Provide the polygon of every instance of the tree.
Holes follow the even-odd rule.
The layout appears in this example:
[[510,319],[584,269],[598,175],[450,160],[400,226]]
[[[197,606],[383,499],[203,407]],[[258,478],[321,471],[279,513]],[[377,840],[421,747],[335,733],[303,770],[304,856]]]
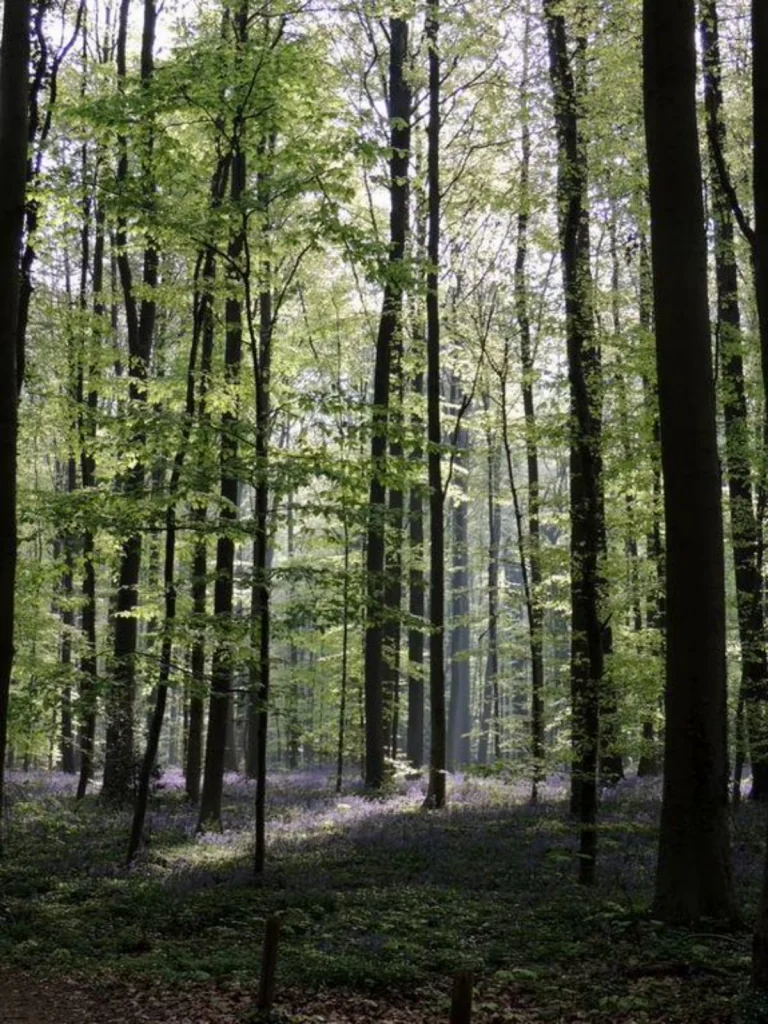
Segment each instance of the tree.
[[[731,531],[741,655],[740,701],[746,709],[753,780],[752,792],[753,798],[762,799],[768,794],[766,751],[768,747],[765,725],[768,662],[766,658],[760,551],[760,526],[757,520],[753,493],[750,427],[747,407],[737,265],[734,241],[734,227],[729,198],[717,166],[726,149],[726,126],[724,121],[718,11],[715,0],[704,0],[701,5],[700,33],[702,46],[713,218],[715,232],[714,249],[717,296],[717,332],[726,441],[725,449],[730,505]],[[734,769],[734,798],[740,792],[740,772]],[[737,751],[736,765],[742,761],[741,751]]]
[[371,435],[371,474],[369,498],[369,520],[366,550],[367,610],[365,635],[366,786],[374,790],[384,784],[385,719],[383,689],[384,630],[383,619],[386,614],[386,472],[392,361],[398,332],[402,330],[403,296],[408,218],[411,103],[411,93],[406,72],[408,53],[408,22],[399,18],[391,18],[389,25],[390,48],[389,63],[389,113],[391,154],[389,164],[390,209],[389,254],[384,270],[385,280],[381,314],[376,344]]
[[664,786],[654,913],[666,922],[689,923],[704,917],[730,921],[735,913],[731,884],[727,798],[725,627],[722,519],[708,303],[706,243],[696,112],[695,10],[693,0],[644,0],[643,25],[645,131],[648,155],[653,281],[666,537],[667,672],[665,698]]
[[429,786],[425,804],[437,808],[444,807],[446,791],[446,743],[444,642],[445,588],[444,496],[441,467],[442,435],[441,431],[439,270],[440,260],[440,101],[441,65],[439,48],[439,0],[429,0],[425,28],[428,52],[429,80],[429,97],[427,171],[428,184],[426,305],[427,313],[427,398],[428,470],[430,493],[430,614],[429,663],[430,679],[430,761]]
[[[138,587],[141,569],[142,542],[140,533],[130,529],[121,544],[114,630],[114,668],[108,704],[107,743],[102,794],[104,798],[118,803],[127,800],[132,793],[134,770],[134,732],[133,723],[136,677]],[[128,246],[128,221],[124,213],[118,216],[115,237],[117,266],[123,294],[128,343],[130,398],[134,410],[147,402],[147,381],[154,337],[157,309],[155,296],[159,275],[159,253],[150,228],[145,234],[140,289],[136,288]],[[157,14],[155,0],[144,0],[140,71],[142,91],[148,93],[154,74],[154,54]],[[153,170],[154,129],[151,115],[140,136],[141,150],[139,158],[144,199],[151,215],[156,187]],[[117,68],[119,88],[124,92],[127,85],[127,55],[130,0],[121,0],[117,46]],[[119,479],[118,488],[130,498],[138,496],[144,488],[145,467],[140,457]],[[118,139],[117,187],[128,188],[130,175],[127,135],[121,134]],[[140,450],[146,438],[140,425],[133,436],[136,447]]]
[[0,806],[3,806],[4,780],[10,686],[14,655],[14,618],[17,548],[16,494],[18,416],[16,328],[19,297],[19,264],[25,204],[28,125],[28,76],[30,9],[29,0],[4,5],[0,68],[0,252]]
[[605,542],[601,426],[602,383],[600,350],[595,336],[590,264],[587,159],[583,122],[585,93],[584,64],[585,36],[576,36],[574,56],[570,54],[566,19],[552,0],[544,0],[558,147],[558,219],[565,304],[570,404],[570,464],[571,678],[573,767],[572,772],[572,811],[579,814],[582,825],[579,880],[589,884],[594,878],[596,843],[598,725],[604,667],[604,629],[605,582],[602,567]]

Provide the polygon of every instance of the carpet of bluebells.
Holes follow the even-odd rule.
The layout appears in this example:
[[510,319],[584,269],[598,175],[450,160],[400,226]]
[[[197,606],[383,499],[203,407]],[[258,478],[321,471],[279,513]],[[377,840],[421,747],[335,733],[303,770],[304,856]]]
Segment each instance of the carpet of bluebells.
[[[172,986],[247,984],[257,977],[264,920],[273,913],[282,918],[278,992],[346,992],[392,1002],[446,991],[446,980],[460,967],[475,971],[478,1021],[712,1022],[768,1020],[768,1012],[748,1007],[749,929],[725,934],[703,927],[695,934],[665,928],[649,916],[660,800],[659,780],[628,780],[602,795],[598,886],[588,892],[576,885],[576,834],[567,812],[567,779],[550,778],[533,807],[524,781],[451,776],[447,810],[423,811],[424,780],[401,781],[386,799],[368,800],[352,778],[337,796],[329,770],[271,775],[268,790],[268,871],[257,885],[251,874],[254,786],[236,775],[226,777],[223,833],[196,834],[196,813],[185,801],[181,774],[167,770],[153,795],[143,852],[129,869],[124,865],[130,814],[106,810],[95,793],[78,806],[71,777],[52,773],[11,774],[8,780],[4,859],[0,863],[0,967],[93,979],[128,978]],[[746,924],[753,916],[762,868],[764,809],[744,804],[733,821],[734,874]]]

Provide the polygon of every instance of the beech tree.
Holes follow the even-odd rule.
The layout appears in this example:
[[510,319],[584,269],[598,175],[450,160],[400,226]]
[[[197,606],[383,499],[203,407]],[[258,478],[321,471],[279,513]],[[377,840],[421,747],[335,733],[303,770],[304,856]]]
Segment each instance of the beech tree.
[[664,786],[654,911],[663,921],[691,923],[705,917],[731,921],[735,915],[731,882],[727,804],[725,625],[722,518],[707,285],[706,241],[696,112],[695,7],[693,0],[643,0],[644,101],[649,174],[653,282],[666,534],[666,657]]
[[17,324],[19,296],[19,264],[25,205],[28,126],[28,71],[30,19],[30,0],[4,5],[0,65],[0,251],[0,401],[0,597],[0,807],[3,806],[5,757],[6,751],[10,686],[14,655],[14,619],[17,551],[17,522],[16,518],[18,414],[17,399]]

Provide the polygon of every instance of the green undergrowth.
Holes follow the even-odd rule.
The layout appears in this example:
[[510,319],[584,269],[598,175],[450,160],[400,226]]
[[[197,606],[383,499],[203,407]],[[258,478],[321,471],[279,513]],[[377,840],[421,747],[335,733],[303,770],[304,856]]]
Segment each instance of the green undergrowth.
[[[532,809],[502,796],[495,802],[428,813],[411,808],[358,822],[352,813],[307,827],[272,846],[267,876],[257,885],[250,876],[248,833],[223,838],[221,845],[193,839],[170,814],[166,830],[155,823],[150,847],[130,871],[123,865],[127,817],[107,812],[90,797],[78,808],[70,797],[31,799],[13,805],[6,854],[0,865],[0,961],[43,973],[77,972],[96,982],[105,976],[151,977],[176,986],[192,981],[245,982],[257,978],[265,918],[276,913],[282,919],[278,988],[351,988],[369,991],[417,989],[469,967],[476,975],[480,1012],[490,1019],[512,1005],[531,1012],[530,1020],[669,1021],[691,1022],[768,1021],[768,1011],[748,996],[749,932],[723,933],[704,927],[695,933],[669,929],[649,917],[656,807],[615,804],[606,813],[600,837],[601,860],[598,886],[588,891],[575,885],[575,836],[563,803]],[[737,825],[735,866],[747,921],[756,900],[762,811],[745,807]],[[180,797],[161,794],[155,807],[173,810]]]

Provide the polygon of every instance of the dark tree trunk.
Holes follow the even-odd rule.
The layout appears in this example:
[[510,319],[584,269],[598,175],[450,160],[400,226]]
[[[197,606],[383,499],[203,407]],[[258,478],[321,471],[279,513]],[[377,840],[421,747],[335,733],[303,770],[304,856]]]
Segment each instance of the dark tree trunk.
[[[185,771],[185,789],[190,802],[199,804],[203,750],[204,713],[206,689],[205,666],[206,662],[205,625],[207,612],[208,570],[208,553],[205,529],[207,511],[204,506],[192,510],[192,517],[200,531],[195,539],[192,570],[192,597],[195,626],[191,649],[191,678]],[[214,303],[214,288],[217,270],[216,252],[212,244],[207,244],[198,256],[193,314],[193,329],[200,337],[201,350],[198,388],[197,423],[205,448],[211,425],[211,418],[207,403],[212,364],[215,332]],[[231,166],[232,152],[219,152],[216,168],[210,184],[210,205],[212,210],[220,209],[226,194]]]
[[[63,602],[62,617],[61,662],[65,678],[61,699],[60,750],[61,770],[67,774],[75,774],[76,768],[73,717],[71,672],[72,660],[72,642],[75,626],[75,614],[73,606],[75,538],[68,532],[62,539],[64,566],[62,577],[61,590]],[[68,495],[74,493],[77,487],[77,464],[73,453],[67,460],[66,483]]]
[[520,209],[517,220],[517,234],[514,273],[514,291],[515,313],[519,331],[528,491],[528,554],[530,574],[529,634],[532,678],[531,691],[531,716],[532,802],[538,799],[538,785],[543,780],[545,763],[543,690],[544,684],[543,639],[544,619],[541,596],[542,572],[541,566],[540,489],[538,442],[534,388],[535,373],[531,332],[527,275],[530,187],[531,141],[528,109],[530,32],[530,13],[526,13],[523,52],[523,72],[521,84],[522,113],[520,187]]
[[[493,718],[493,695],[498,685],[499,663],[498,632],[499,582],[499,567],[501,524],[501,508],[498,498],[498,453],[492,433],[487,431],[487,451],[488,581],[487,603],[488,613],[486,667],[480,719],[480,733],[478,747],[478,763],[487,764],[489,760],[489,752],[494,746],[489,742],[491,730],[495,733],[499,723]],[[484,404],[486,412],[490,412],[490,399],[486,394]]]
[[[385,746],[391,758],[396,757],[398,745],[402,614],[402,552],[404,517],[404,496],[401,484],[394,484],[389,488],[385,568],[384,619],[382,632],[384,725]],[[398,325],[394,338],[392,357],[392,384],[395,394],[390,413],[390,429],[391,439],[389,449],[390,471],[394,479],[402,471],[403,450],[402,437],[403,422],[402,417],[403,389],[402,368],[402,325]]]
[[14,607],[17,548],[16,495],[17,437],[18,421],[16,328],[18,312],[19,280],[19,264],[25,200],[27,142],[29,32],[30,0],[17,0],[4,6],[2,45],[0,53],[0,243],[0,412],[0,814],[3,806],[4,779],[10,685],[14,654]]
[[[452,573],[451,577],[450,698],[448,713],[448,742],[447,765],[453,771],[469,763],[471,723],[470,700],[469,566],[467,481],[469,449],[469,433],[461,422],[455,432],[453,459],[454,478],[457,494],[452,503]],[[464,398],[458,381],[454,378],[451,384],[451,402],[454,408],[464,408]]]
[[403,276],[408,222],[411,92],[407,77],[409,23],[393,17],[389,24],[390,46],[389,71],[389,112],[391,153],[389,170],[390,190],[390,248],[376,348],[374,380],[371,452],[372,471],[369,495],[369,518],[366,549],[367,611],[365,637],[366,787],[379,789],[384,783],[385,721],[383,687],[383,663],[385,603],[386,501],[385,473],[388,441],[391,366],[397,333],[402,328]]
[[[233,673],[233,659],[230,643],[233,615],[234,569],[235,544],[231,535],[225,531],[217,540],[214,616],[219,633],[212,656],[210,701],[203,781],[199,817],[199,828],[222,829],[221,810],[226,741],[228,704],[231,697]],[[240,285],[239,268],[245,247],[245,219],[237,212],[237,219],[228,248],[228,263],[232,292],[226,300],[226,325],[225,364],[228,383],[233,391],[239,379],[242,354],[242,305],[239,296]],[[220,521],[224,530],[229,530],[237,519],[239,494],[237,460],[238,456],[238,411],[236,406],[222,413],[220,449]],[[246,185],[246,167],[242,136],[244,126],[239,116],[233,128],[230,197],[233,210],[238,211]],[[248,20],[245,11],[240,9],[236,19],[236,46],[245,46]]]
[[[133,792],[134,776],[134,729],[133,724],[136,675],[138,586],[140,577],[142,544],[140,533],[130,533],[123,541],[120,555],[116,614],[114,622],[114,662],[111,692],[109,696],[105,763],[102,797],[117,804],[128,800]],[[130,402],[134,406],[146,404],[147,375],[153,344],[156,316],[155,290],[158,283],[158,254],[154,240],[147,235],[143,256],[141,299],[137,294],[127,248],[128,236],[127,220],[122,214],[118,219],[116,235],[117,265],[124,301],[129,353]],[[140,69],[142,88],[148,89],[154,76],[154,49],[157,15],[155,0],[145,0]],[[141,171],[146,201],[150,206],[154,203],[153,158],[153,127],[151,122],[141,135]],[[130,0],[121,0],[117,50],[118,87],[124,92],[126,85],[128,20]],[[138,458],[134,466],[120,477],[119,488],[127,499],[138,500],[144,488],[145,468]],[[118,141],[119,156],[116,177],[117,189],[126,189],[129,181],[128,141],[121,135]],[[143,430],[138,427],[131,441],[138,451],[145,441]]]
[[195,629],[191,647],[190,686],[187,739],[185,766],[185,790],[190,803],[197,804],[200,798],[200,779],[202,767],[205,681],[205,643],[203,626],[207,607],[207,545],[203,536],[195,541],[192,571],[192,594]]
[[761,575],[758,559],[760,528],[755,514],[750,453],[750,431],[745,388],[738,283],[738,270],[734,244],[734,228],[729,200],[717,168],[718,155],[726,151],[726,126],[724,121],[717,5],[715,0],[701,0],[701,41],[703,57],[707,128],[709,141],[712,206],[715,234],[715,266],[717,290],[717,331],[726,440],[726,457],[741,659],[741,689],[744,695],[753,778],[752,797],[758,799],[768,798],[768,734],[766,730],[766,685],[768,681]]
[[446,767],[445,676],[444,651],[445,583],[444,499],[441,467],[440,322],[439,299],[440,215],[440,103],[439,0],[428,0],[425,29],[429,55],[429,107],[427,168],[428,192],[427,273],[426,278],[427,348],[428,469],[430,492],[430,733],[431,739],[429,784],[425,805],[438,808],[445,806],[446,786],[445,773]]
[[[254,546],[254,622],[258,625],[257,672],[252,693],[257,709],[257,754],[254,871],[257,876],[264,872],[266,853],[266,790],[268,723],[270,692],[270,635],[271,631],[269,561],[269,493],[270,379],[275,318],[271,285],[272,268],[268,261],[264,261],[261,268],[262,280],[259,298],[259,324],[258,351],[253,350],[256,414],[256,531]],[[270,187],[268,174],[259,174],[259,185],[265,220],[264,234],[271,230],[269,222]],[[271,154],[274,150],[274,135],[267,146]]]
[[[654,573],[654,580],[647,598],[647,625],[655,634],[655,651],[660,667],[665,654],[665,605],[664,601],[665,581],[661,521],[662,517],[661,450],[657,386],[645,375],[642,382],[644,410],[651,440],[650,450],[652,482],[651,499],[651,524],[646,537],[646,554]],[[641,234],[639,261],[639,323],[645,339],[651,342],[652,316],[652,276],[647,241]],[[659,774],[661,763],[659,744],[655,733],[654,716],[650,714],[643,723],[643,749],[638,765],[638,775],[642,777]]]
[[549,47],[550,73],[554,95],[558,150],[558,213],[566,323],[570,398],[571,642],[571,684],[573,764],[571,805],[582,821],[579,880],[588,884],[594,880],[596,844],[598,725],[604,662],[601,607],[605,602],[605,584],[601,565],[605,542],[602,478],[601,424],[601,358],[594,332],[590,262],[586,148],[582,130],[584,92],[583,81],[584,39],[577,39],[575,55],[570,56],[565,20],[554,0],[544,0]]
[[[106,311],[104,300],[105,218],[103,207],[97,205],[94,218],[95,228],[92,268],[92,282],[94,327],[84,344],[88,351],[83,355],[78,383],[80,462],[81,482],[84,492],[96,487],[95,447],[98,405],[98,353],[105,333]],[[93,530],[85,529],[82,538],[83,570],[82,593],[82,628],[84,647],[80,668],[79,714],[81,735],[80,768],[76,799],[83,799],[93,774],[93,764],[98,696],[98,671],[96,649],[96,572],[93,560],[95,541]],[[87,397],[85,393],[85,366],[87,362]]]
[[[415,767],[420,767],[424,762],[424,633],[422,625],[425,615],[425,585],[423,564],[424,550],[424,498],[421,487],[417,484],[412,484],[409,496],[409,541],[410,557],[409,580],[409,607],[410,623],[408,631],[408,720],[406,746],[407,759]],[[419,395],[423,394],[423,375],[419,373],[414,382],[414,391]],[[411,454],[414,463],[421,463],[423,455],[420,444]],[[414,416],[412,423],[417,436],[421,436],[422,422],[420,417]]]
[[731,921],[735,916],[730,867],[727,786],[727,770],[724,561],[721,502],[707,288],[707,256],[696,111],[695,13],[693,0],[644,0],[643,14],[645,123],[649,166],[653,277],[666,536],[667,680],[663,802],[654,909],[654,915],[667,922],[690,923],[705,917]]

